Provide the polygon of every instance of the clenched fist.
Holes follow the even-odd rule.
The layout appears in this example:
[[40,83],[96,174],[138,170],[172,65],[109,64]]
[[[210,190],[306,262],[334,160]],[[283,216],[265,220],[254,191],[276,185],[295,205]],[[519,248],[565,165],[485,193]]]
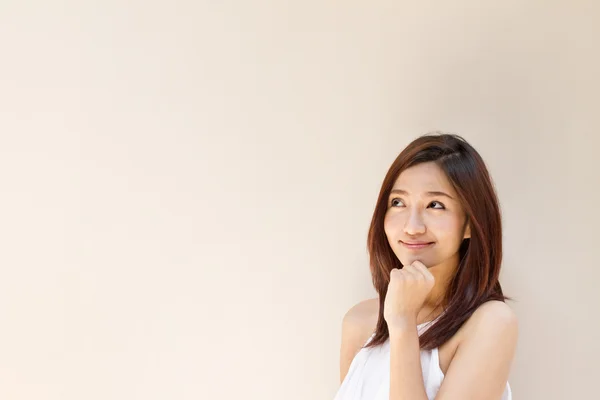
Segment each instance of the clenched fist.
[[390,328],[397,325],[405,325],[407,321],[413,320],[416,321],[417,315],[435,284],[435,279],[424,264],[419,261],[415,261],[411,264],[405,266],[401,269],[393,269],[390,275],[390,279],[386,296],[384,302],[384,317],[387,323]]

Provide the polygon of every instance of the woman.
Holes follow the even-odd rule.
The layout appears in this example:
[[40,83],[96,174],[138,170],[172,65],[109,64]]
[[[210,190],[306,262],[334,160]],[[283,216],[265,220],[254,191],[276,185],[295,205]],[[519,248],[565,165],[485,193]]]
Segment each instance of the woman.
[[506,303],[498,278],[502,256],[502,235],[500,210],[494,187],[485,164],[476,150],[458,135],[432,133],[417,138],[402,151],[393,163],[384,179],[371,223],[368,238],[371,274],[378,298],[362,301],[348,311],[343,320],[340,365],[341,385],[334,400],[421,400],[512,399],[508,376],[516,347],[518,332],[516,316]]

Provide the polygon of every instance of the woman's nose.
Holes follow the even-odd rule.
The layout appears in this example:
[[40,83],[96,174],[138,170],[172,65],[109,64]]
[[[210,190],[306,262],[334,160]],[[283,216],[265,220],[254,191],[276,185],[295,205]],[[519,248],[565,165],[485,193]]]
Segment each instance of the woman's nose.
[[421,235],[426,232],[426,228],[424,223],[419,212],[415,211],[411,211],[406,222],[404,226],[404,231],[407,235],[412,236]]

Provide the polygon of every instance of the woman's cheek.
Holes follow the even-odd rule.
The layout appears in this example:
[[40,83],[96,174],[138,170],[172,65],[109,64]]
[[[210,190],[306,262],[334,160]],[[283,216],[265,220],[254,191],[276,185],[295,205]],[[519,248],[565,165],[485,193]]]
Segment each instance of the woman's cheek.
[[460,234],[460,227],[454,219],[448,218],[442,218],[440,219],[436,219],[435,221],[431,221],[430,226],[435,231],[438,236],[451,237]]
[[402,217],[398,212],[388,211],[384,219],[384,229],[387,234],[392,234],[397,233],[397,231],[403,227]]

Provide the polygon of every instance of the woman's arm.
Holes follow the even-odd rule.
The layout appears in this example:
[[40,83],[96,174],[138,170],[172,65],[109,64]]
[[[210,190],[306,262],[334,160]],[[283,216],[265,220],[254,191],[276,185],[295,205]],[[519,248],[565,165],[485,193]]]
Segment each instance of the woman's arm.
[[[488,399],[499,400],[505,388],[516,347],[518,332],[517,320],[513,312],[504,302],[490,301],[479,307],[465,324],[463,337],[452,360],[436,398],[438,400]],[[416,321],[407,318],[404,324],[397,324],[390,327],[390,400],[427,400],[422,375]]]
[[417,330],[416,316],[400,320],[395,324],[388,324],[390,345],[390,400],[428,400],[423,380],[420,353],[419,340]]
[[343,382],[353,359],[369,337],[375,327],[377,315],[379,307],[377,298],[363,301],[358,303],[348,310],[343,319],[342,326],[340,357],[340,384]]
[[465,337],[460,343],[448,369],[436,399],[443,400],[472,398],[487,400],[496,400],[500,399],[505,389],[514,355],[516,350],[518,335],[518,322],[516,316],[509,306],[499,301],[491,301],[480,306],[469,320],[465,332]]

